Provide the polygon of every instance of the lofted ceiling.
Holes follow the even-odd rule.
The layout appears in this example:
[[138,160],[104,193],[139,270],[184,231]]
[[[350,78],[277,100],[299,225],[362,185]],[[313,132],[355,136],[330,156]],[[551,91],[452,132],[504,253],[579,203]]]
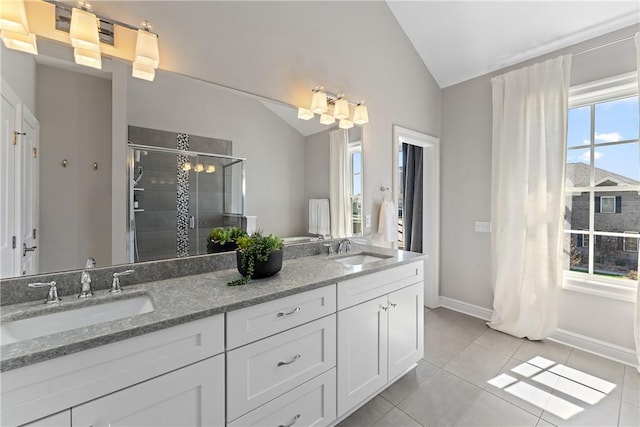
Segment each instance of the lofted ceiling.
[[482,75],[589,39],[640,22],[640,4],[639,0],[623,1],[612,0],[596,1],[543,0],[533,1],[485,1],[481,0],[415,1],[386,0],[389,7],[411,42],[440,87],[444,88]]

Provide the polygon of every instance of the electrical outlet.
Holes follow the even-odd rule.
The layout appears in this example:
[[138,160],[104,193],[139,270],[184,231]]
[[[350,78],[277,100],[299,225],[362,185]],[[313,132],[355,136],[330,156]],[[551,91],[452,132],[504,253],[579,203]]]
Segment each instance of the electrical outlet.
[[371,215],[366,215],[365,218],[365,227],[369,228],[371,225]]
[[476,221],[475,224],[475,231],[477,232],[481,232],[490,233],[491,231],[491,223],[489,222]]

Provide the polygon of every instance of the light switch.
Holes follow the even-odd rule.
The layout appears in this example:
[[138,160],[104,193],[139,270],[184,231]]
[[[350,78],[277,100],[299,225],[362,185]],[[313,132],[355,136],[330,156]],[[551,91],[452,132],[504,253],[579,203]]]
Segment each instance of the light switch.
[[475,224],[475,231],[478,232],[483,232],[490,233],[491,231],[491,224],[490,222],[476,221]]
[[365,218],[365,227],[369,228],[371,225],[371,215],[366,215]]

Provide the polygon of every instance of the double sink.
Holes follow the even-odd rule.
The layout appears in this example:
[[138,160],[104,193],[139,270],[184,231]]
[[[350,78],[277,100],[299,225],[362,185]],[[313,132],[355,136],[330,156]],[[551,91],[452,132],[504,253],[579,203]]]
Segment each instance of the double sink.
[[[47,307],[41,306],[31,309],[23,314],[22,318],[11,317],[3,320],[0,324],[0,332],[1,344],[9,344],[98,324],[127,318],[138,315],[152,312],[154,308],[151,297],[147,294],[137,293],[133,295],[122,294],[124,298],[113,299],[109,298],[102,298],[91,301],[73,302],[66,306]],[[343,255],[329,259],[333,262],[339,263],[347,267],[357,267],[391,258],[391,256],[367,252]]]

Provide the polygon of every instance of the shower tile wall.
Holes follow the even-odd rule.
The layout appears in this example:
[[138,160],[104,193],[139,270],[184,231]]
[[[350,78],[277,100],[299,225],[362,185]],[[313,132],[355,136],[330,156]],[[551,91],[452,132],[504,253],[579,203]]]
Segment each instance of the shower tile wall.
[[[145,190],[133,192],[144,212],[135,212],[135,224],[138,253],[137,260],[142,261],[160,259],[206,253],[206,237],[212,228],[224,225],[223,214],[223,189],[224,181],[222,164],[203,156],[190,160],[195,165],[196,161],[205,165],[212,164],[216,167],[216,173],[210,173],[190,171],[186,176],[188,180],[182,188],[188,189],[186,204],[188,210],[178,211],[179,176],[178,167],[179,160],[175,154],[149,152],[141,157],[140,163],[144,169],[144,174],[137,187]],[[138,144],[172,148],[178,148],[178,132],[172,132],[129,126],[129,141]],[[180,134],[183,142],[187,138],[189,150],[217,154],[232,155],[232,142],[223,140],[192,135]],[[185,246],[178,246],[178,218],[182,217],[188,220],[191,215],[198,219],[195,229],[188,228],[188,242],[184,240]],[[134,171],[138,166],[136,162]]]

